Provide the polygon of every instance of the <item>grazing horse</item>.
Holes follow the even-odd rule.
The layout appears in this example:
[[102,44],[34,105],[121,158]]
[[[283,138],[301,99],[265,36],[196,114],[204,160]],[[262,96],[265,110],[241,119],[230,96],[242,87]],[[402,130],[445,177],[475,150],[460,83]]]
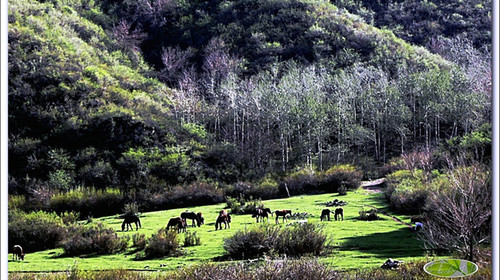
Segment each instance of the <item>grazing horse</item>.
[[339,215],[340,216],[339,219],[340,221],[340,217],[341,218],[343,222],[343,208],[336,208],[335,210],[335,214],[334,215],[336,222]]
[[122,227],[122,231],[125,231],[125,225],[128,232],[129,227],[130,225],[130,230],[134,230],[133,229],[132,223],[135,223],[136,227],[136,229],[137,231],[139,227],[143,227],[141,225],[140,219],[135,215],[124,216],[124,220],[121,227]]
[[272,215],[270,208],[256,208],[254,214],[251,216],[254,218],[256,218],[256,222],[258,223],[260,217],[260,221],[264,222],[263,221],[263,219],[266,218],[267,220],[269,219],[268,214],[270,214]]
[[191,219],[192,221],[192,227],[196,226],[195,225],[195,220],[197,225],[199,228],[203,223],[204,219],[201,212],[197,213],[195,213],[191,211],[186,211],[181,213],[180,217],[185,221],[188,219]]
[[330,216],[331,210],[329,209],[323,209],[321,213],[320,220],[321,221],[328,219],[329,222],[330,220]]
[[24,260],[25,255],[23,251],[23,248],[19,245],[14,245],[13,250],[13,260]]
[[215,226],[215,230],[220,229],[222,230],[222,225],[224,222],[225,227],[224,227],[225,229],[230,228],[231,216],[225,210],[221,210],[219,213],[219,215],[216,220]]
[[171,218],[168,223],[166,229],[169,230],[171,226],[172,228],[177,227],[178,233],[182,232],[186,232],[186,221],[180,217],[174,217],[176,218]]
[[276,224],[280,223],[279,222],[279,217],[282,216],[283,218],[283,224],[285,221],[285,219],[288,220],[287,215],[291,215],[292,213],[292,211],[290,210],[277,210],[275,211],[276,217]]

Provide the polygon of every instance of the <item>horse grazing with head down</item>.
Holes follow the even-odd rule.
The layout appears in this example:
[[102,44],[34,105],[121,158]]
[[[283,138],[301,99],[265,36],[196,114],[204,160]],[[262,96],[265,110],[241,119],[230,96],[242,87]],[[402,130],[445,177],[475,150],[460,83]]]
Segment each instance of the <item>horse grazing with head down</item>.
[[215,226],[215,230],[220,229],[222,230],[222,224],[226,225],[225,226],[224,229],[230,228],[231,216],[225,210],[221,210],[219,213],[219,215],[216,220]]
[[326,220],[326,218],[329,222],[330,220],[330,218],[331,210],[326,208],[327,209],[323,209],[321,213],[320,220],[321,221]]
[[204,223],[204,219],[201,212],[197,213],[195,213],[191,211],[186,211],[181,213],[180,217],[186,221],[187,219],[191,219],[192,220],[192,224],[193,228],[195,225],[195,221],[196,221],[196,225],[199,227]]
[[135,215],[129,215],[124,217],[124,220],[121,227],[122,229],[122,231],[124,231],[126,226],[127,232],[129,228],[130,225],[130,230],[134,230],[133,229],[132,223],[135,223],[136,227],[136,229],[137,231],[139,227],[143,227],[141,225],[140,218]]
[[13,260],[24,260],[25,255],[23,251],[23,248],[19,245],[14,245],[13,250]]
[[280,216],[283,217],[283,224],[285,221],[285,219],[288,220],[287,215],[291,215],[292,213],[292,211],[290,210],[277,210],[275,211],[276,217],[276,224],[280,223],[279,222],[279,218]]
[[186,221],[180,217],[174,217],[176,218],[171,218],[168,223],[166,228],[168,231],[171,227],[173,228],[177,227],[178,233],[182,232],[186,232]]
[[256,208],[254,214],[251,216],[254,218],[256,218],[256,222],[259,223],[259,217],[261,222],[262,220],[262,223],[264,218],[269,219],[268,213],[272,215],[270,208]]
[[334,218],[335,216],[335,220],[336,222],[338,218],[339,221],[341,217],[342,221],[343,221],[343,209],[341,208],[336,208],[335,211]]

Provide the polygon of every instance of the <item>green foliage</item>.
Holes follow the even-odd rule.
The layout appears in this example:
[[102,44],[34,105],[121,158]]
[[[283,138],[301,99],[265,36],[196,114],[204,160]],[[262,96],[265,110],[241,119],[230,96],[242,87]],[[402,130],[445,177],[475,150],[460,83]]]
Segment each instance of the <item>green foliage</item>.
[[267,225],[241,231],[239,231],[232,236],[224,240],[224,248],[232,258],[243,259],[249,259],[271,254],[286,254],[287,256],[298,257],[304,255],[319,255],[325,247],[326,243],[326,236],[322,231],[321,225],[308,223],[298,223],[288,227],[282,228]]
[[160,229],[157,233],[152,235],[148,240],[144,252],[146,258],[161,258],[167,256],[177,256],[181,254],[177,231],[173,230]]
[[129,236],[118,237],[115,231],[111,228],[105,228],[102,223],[98,223],[97,225],[89,227],[83,227],[79,226],[71,228],[69,232],[61,244],[65,254],[69,256],[76,256],[92,254],[113,254],[125,250],[128,246]]
[[9,216],[8,228],[9,240],[9,244],[18,244],[22,246],[25,252],[33,252],[43,250],[51,249],[55,248],[58,244],[65,236],[65,229],[63,219],[56,214],[42,211],[38,211],[29,213],[14,209],[9,209]]
[[421,170],[416,170],[412,171],[408,170],[399,170],[387,176],[387,185],[384,191],[385,195],[393,209],[399,213],[412,214],[418,214],[422,212],[426,205],[426,199],[434,190],[427,180],[426,173]]
[[101,216],[113,214],[117,212],[117,209],[121,209],[122,205],[123,205],[124,195],[120,190],[109,188],[101,190],[86,188],[79,188],[66,192],[62,192],[53,196],[49,199],[48,208],[59,213],[70,211],[74,211],[79,213],[80,217],[85,217],[89,215],[97,216]]

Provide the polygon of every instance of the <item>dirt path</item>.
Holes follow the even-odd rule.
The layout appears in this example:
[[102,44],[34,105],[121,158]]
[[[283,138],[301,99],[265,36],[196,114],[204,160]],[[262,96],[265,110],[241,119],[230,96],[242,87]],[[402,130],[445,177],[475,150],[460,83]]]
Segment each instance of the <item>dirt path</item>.
[[[382,192],[382,187],[383,183],[385,183],[386,179],[384,178],[380,178],[375,180],[369,181],[364,181],[361,183],[361,187],[369,192],[378,193]],[[365,206],[375,209],[380,213],[391,218],[396,221],[409,227],[412,228],[412,225],[405,222],[396,217],[391,215],[384,211],[372,206],[366,205]]]
[[385,184],[386,179],[384,178],[380,178],[375,180],[369,181],[364,181],[361,183],[361,187],[366,190],[372,192],[377,193],[382,192],[382,186],[384,182]]

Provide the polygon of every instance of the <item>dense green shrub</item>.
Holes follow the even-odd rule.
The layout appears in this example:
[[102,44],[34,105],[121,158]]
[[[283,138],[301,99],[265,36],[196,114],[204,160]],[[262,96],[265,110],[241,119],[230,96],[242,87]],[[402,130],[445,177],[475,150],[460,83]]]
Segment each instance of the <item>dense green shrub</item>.
[[265,254],[271,253],[277,247],[277,239],[281,229],[277,227],[266,225],[236,232],[234,235],[224,240],[224,248],[232,258],[239,259],[249,259],[259,257]]
[[303,168],[291,173],[285,177],[283,181],[284,185],[281,187],[285,187],[285,194],[288,195],[288,193],[293,196],[294,195],[298,195],[306,193],[317,192],[318,190],[319,182],[317,172],[308,168]]
[[322,230],[321,225],[309,223],[297,223],[284,228],[268,225],[253,228],[240,231],[228,238],[224,240],[224,248],[232,258],[241,259],[246,259],[258,257],[268,254],[277,254],[295,257],[306,255],[319,255],[324,249],[326,245],[326,236]]
[[[307,193],[328,192],[338,192],[339,188],[342,186],[349,190],[355,189],[359,187],[363,176],[362,172],[353,165],[345,164],[343,165],[336,165],[323,172],[307,169],[308,168],[301,169],[290,174],[283,179],[282,192],[290,193],[290,195],[295,195]],[[288,192],[284,189],[286,185]]]
[[96,217],[116,214],[117,210],[122,208],[124,200],[124,195],[119,189],[108,188],[103,190],[87,188],[79,188],[66,192],[62,192],[51,197],[50,199],[48,208],[53,211],[60,213],[70,211],[74,211],[79,213],[81,217],[86,217],[90,215]]
[[326,191],[330,192],[334,192],[341,186],[345,186],[346,188],[351,190],[359,187],[363,176],[362,172],[353,165],[345,164],[343,165],[336,165],[328,169],[323,175],[321,180],[324,187]]
[[61,246],[63,249],[65,254],[69,256],[77,256],[91,254],[111,254],[125,250],[128,246],[129,236],[118,237],[117,233],[111,228],[105,228],[102,223],[98,223],[97,225],[89,227],[80,227],[82,226],[73,227],[69,232],[67,237],[61,242]]
[[56,214],[42,211],[38,211],[29,213],[14,209],[10,209],[9,212],[8,234],[9,244],[13,245],[17,244],[22,246],[25,252],[32,252],[56,248],[57,244],[64,238],[66,230],[64,226],[63,219]]
[[144,252],[146,258],[159,258],[167,256],[176,256],[181,254],[180,245],[178,239],[178,235],[177,231],[173,230],[160,229],[157,233],[152,235],[148,240]]
[[384,192],[385,196],[389,202],[391,208],[400,213],[409,214],[420,214],[424,209],[427,197],[431,191],[431,186],[428,182],[424,171],[420,170],[408,171],[410,170],[399,170],[387,176],[387,186]]

